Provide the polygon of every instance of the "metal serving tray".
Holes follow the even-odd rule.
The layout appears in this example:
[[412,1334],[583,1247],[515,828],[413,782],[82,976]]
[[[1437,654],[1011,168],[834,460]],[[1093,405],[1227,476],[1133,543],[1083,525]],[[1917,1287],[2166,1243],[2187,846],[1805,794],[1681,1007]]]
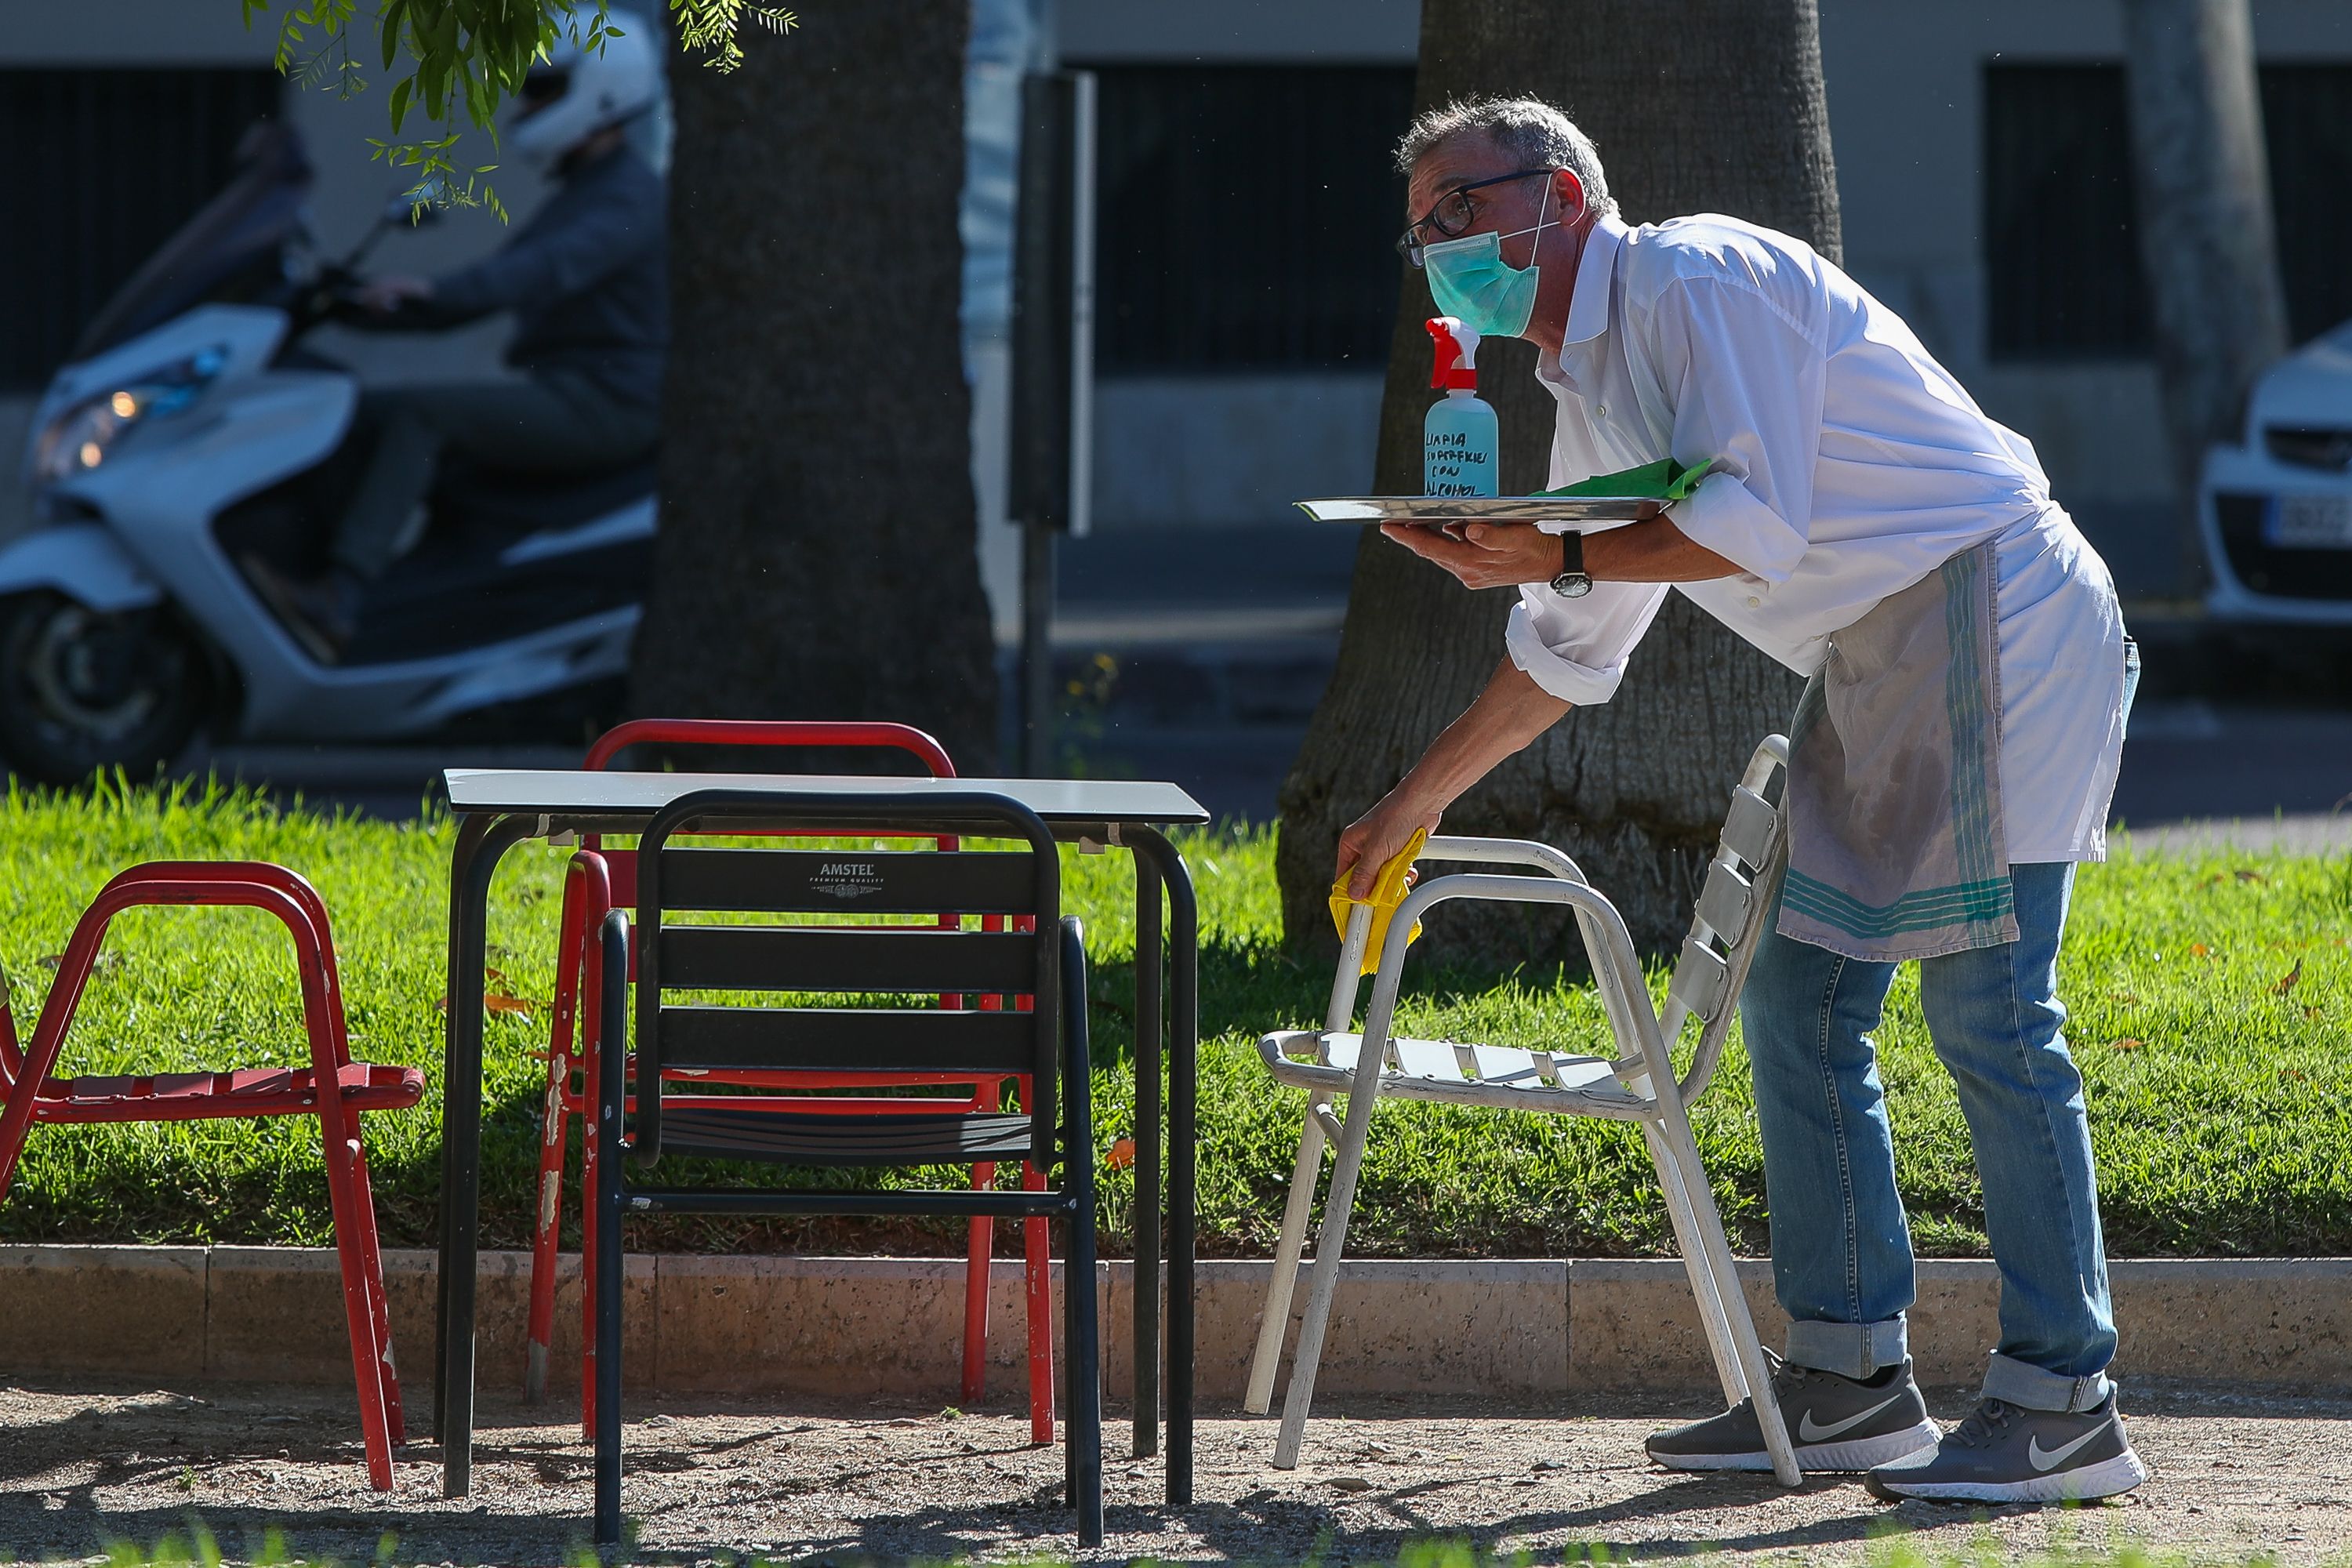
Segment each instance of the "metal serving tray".
[[1316,498],[1293,503],[1318,522],[1368,524],[1406,522],[1438,526],[1473,521],[1558,523],[1626,522],[1638,520],[1643,507],[1657,505],[1656,497],[1553,497],[1442,498],[1420,496]]

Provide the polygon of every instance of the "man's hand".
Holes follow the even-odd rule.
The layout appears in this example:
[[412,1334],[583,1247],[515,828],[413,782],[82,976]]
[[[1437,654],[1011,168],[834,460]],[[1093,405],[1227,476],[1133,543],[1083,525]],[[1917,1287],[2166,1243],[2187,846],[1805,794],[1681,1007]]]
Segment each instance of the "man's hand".
[[434,291],[430,279],[408,275],[387,275],[371,280],[359,288],[352,296],[362,307],[378,316],[393,314],[404,301],[430,300]]
[[1549,582],[1559,574],[1565,555],[1559,538],[1541,532],[1533,523],[1471,523],[1464,525],[1459,537],[1422,524],[1383,523],[1381,533],[1450,573],[1470,589],[1483,589]]
[[[1558,537],[1541,532],[1534,524],[1471,522],[1438,530],[1421,524],[1383,523],[1381,532],[1445,570],[1472,589],[1549,583],[1561,570],[1565,553]],[[1633,522],[1584,533],[1584,568],[1595,582],[1676,583],[1715,580],[1739,574],[1741,566],[1684,535],[1658,501],[1643,501]]]
[[1408,782],[1401,784],[1340,834],[1334,880],[1345,878],[1349,897],[1360,900],[1369,898],[1381,868],[1404,849],[1418,830],[1436,831],[1442,811],[1425,802]]

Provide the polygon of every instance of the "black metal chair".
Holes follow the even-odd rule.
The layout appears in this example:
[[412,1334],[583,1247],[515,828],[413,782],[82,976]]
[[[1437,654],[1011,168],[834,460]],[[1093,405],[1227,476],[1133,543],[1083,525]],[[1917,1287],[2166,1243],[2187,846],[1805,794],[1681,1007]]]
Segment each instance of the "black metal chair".
[[[1016,801],[986,793],[794,795],[716,790],[684,795],[653,820],[639,841],[634,1087],[625,1090],[629,1031],[628,918],[613,910],[591,952],[590,992],[604,1010],[597,1124],[606,1150],[625,1146],[628,1158],[599,1161],[595,1425],[595,1542],[620,1540],[622,1216],[662,1213],[1053,1217],[1065,1221],[1066,1479],[1081,1545],[1102,1542],[1099,1356],[1095,1290],[1096,1226],[1085,958],[1078,921],[1060,916],[1056,848],[1045,823]],[[997,1113],[929,1110],[910,1097],[906,1114],[850,1117],[700,1107],[664,1110],[665,1075],[680,1069],[959,1070],[1030,1076],[1035,1103]],[[802,1167],[899,1167],[1025,1160],[1060,1178],[1049,1190],[991,1191],[651,1186],[629,1175],[687,1160],[759,1161]],[[856,836],[887,831],[1014,840],[1016,851],[671,847],[673,833],[778,832]],[[1034,931],[924,930],[666,922],[672,912],[839,916],[862,915],[1034,917]],[[961,1008],[814,1006],[809,994],[962,995]],[[672,993],[803,993],[783,1005],[672,999]]]

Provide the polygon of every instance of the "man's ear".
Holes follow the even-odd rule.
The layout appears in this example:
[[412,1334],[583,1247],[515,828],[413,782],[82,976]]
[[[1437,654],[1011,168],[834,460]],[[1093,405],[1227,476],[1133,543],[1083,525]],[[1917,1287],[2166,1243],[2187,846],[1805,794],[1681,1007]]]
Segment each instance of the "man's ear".
[[1558,169],[1551,175],[1553,200],[1561,216],[1560,222],[1571,226],[1583,218],[1587,210],[1585,192],[1578,176],[1570,169]]

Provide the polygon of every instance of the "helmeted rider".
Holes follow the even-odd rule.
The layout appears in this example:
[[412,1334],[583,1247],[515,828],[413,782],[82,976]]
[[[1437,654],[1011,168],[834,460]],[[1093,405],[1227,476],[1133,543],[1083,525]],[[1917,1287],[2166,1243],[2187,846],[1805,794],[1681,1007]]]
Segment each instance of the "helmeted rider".
[[661,95],[660,60],[652,26],[615,9],[609,15],[623,29],[593,52],[562,40],[528,76],[500,149],[554,176],[554,192],[499,251],[439,279],[383,275],[358,291],[371,325],[384,330],[447,329],[506,310],[517,318],[505,362],[523,377],[373,388],[362,395],[359,417],[379,435],[350,507],[333,531],[327,576],[296,584],[253,562],[256,579],[317,657],[333,662],[351,637],[362,590],[414,543],[440,452],[451,448],[495,470],[556,474],[617,466],[652,452],[669,333],[664,180],[627,143],[626,125],[656,106]]

